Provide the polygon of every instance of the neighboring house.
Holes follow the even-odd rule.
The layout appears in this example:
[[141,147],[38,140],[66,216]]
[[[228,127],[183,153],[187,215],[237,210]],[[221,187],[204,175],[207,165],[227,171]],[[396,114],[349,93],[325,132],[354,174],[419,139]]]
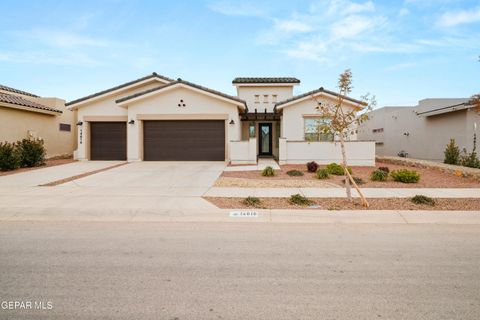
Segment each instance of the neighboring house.
[[39,138],[43,139],[47,153],[47,158],[72,155],[76,142],[75,113],[66,109],[64,100],[56,98],[45,98],[23,91],[2,85],[0,85],[0,141],[15,142],[27,138]]
[[[480,117],[479,110],[475,110],[474,106],[468,104],[468,98],[459,98],[457,99],[422,99],[417,106],[409,107],[384,107],[373,111],[368,114],[370,119],[358,127],[358,139],[376,140],[377,155],[386,156],[396,156],[403,151],[408,157],[435,161],[443,161],[445,147],[453,137],[460,149],[466,148],[470,152],[473,147],[473,138],[476,126],[480,131]],[[477,148],[480,146],[477,138]]]
[[[321,138],[321,134],[315,134],[321,121],[315,111],[317,103],[311,97],[315,97],[320,101],[334,101],[338,94],[322,88],[299,96],[293,96],[293,87],[301,82],[295,78],[235,78],[233,84],[237,90],[237,96],[232,96],[180,79],[174,80],[155,73],[147,76],[67,103],[68,108],[78,112],[78,147],[75,153],[76,158],[83,160],[174,161],[228,161],[234,164],[251,164],[257,162],[257,157],[273,157],[284,163],[303,163],[310,160],[326,163],[340,160],[339,144],[330,142],[305,141],[306,135],[311,141],[313,136]],[[346,146],[354,164],[374,165],[374,142],[351,142]],[[360,101],[346,98],[346,107],[357,108]]]

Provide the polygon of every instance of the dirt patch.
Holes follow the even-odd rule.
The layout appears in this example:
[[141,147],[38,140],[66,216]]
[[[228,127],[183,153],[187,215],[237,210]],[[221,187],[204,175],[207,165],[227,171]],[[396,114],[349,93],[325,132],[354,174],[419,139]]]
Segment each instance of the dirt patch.
[[98,173],[122,166],[127,164],[127,162],[119,164],[118,164],[104,168],[88,172],[78,175],[73,176],[66,178],[54,181],[45,184],[39,185],[48,187],[60,185],[65,183],[79,179],[85,177]]
[[57,159],[52,159],[46,160],[46,164],[36,167],[31,167],[21,168],[9,171],[0,171],[0,176],[4,176],[29,171],[45,168],[55,166],[71,163],[77,161],[72,159],[74,158],[55,158]]
[[[408,166],[391,164],[377,162],[375,167],[352,167],[353,172],[353,176],[361,178],[365,183],[359,187],[374,188],[473,188],[480,188],[480,182],[472,177],[457,176],[449,173],[429,168],[413,168]],[[280,182],[274,183],[275,187],[287,187],[295,185],[295,187],[311,187],[314,181],[321,181],[320,185],[334,185],[343,187],[343,176],[332,176],[328,179],[324,180],[317,179],[314,173],[307,172],[306,165],[282,165],[280,170],[276,170],[276,176],[272,177],[263,177],[260,171],[231,171],[223,172],[218,181],[224,187],[243,187],[237,183],[248,184],[237,180],[231,180],[229,181],[238,185],[227,185],[228,180],[221,180],[225,177],[257,180],[266,181],[290,181],[284,185]],[[390,177],[384,182],[370,181],[370,175],[377,167],[389,167],[390,171],[401,169],[415,170],[421,175],[420,182],[412,184],[407,184],[393,181]],[[300,170],[305,175],[292,177],[286,173],[291,170]],[[261,185],[257,185],[257,187],[266,187]],[[320,166],[321,169],[326,166]]]
[[[290,209],[335,210],[454,210],[477,211],[480,206],[480,199],[474,198],[457,199],[445,198],[436,198],[436,206],[422,205],[418,205],[411,202],[409,198],[369,198],[368,201],[370,205],[368,209],[360,205],[359,199],[355,199],[351,202],[344,198],[310,198],[313,206],[299,206],[290,203],[287,198],[260,198],[262,204],[256,208],[271,209]],[[243,203],[244,198],[232,198],[206,197],[205,199],[220,208],[225,209],[252,208]]]

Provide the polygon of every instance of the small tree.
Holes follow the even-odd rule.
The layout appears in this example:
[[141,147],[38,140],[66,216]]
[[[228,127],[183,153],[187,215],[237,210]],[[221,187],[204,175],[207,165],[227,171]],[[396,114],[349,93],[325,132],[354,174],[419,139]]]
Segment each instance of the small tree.
[[451,164],[455,165],[459,164],[460,156],[460,151],[459,147],[455,144],[455,139],[450,139],[450,141],[447,145],[444,152],[445,157],[444,158],[444,163],[447,164]]
[[[375,98],[367,94],[361,97],[361,101],[356,102],[353,107],[350,102],[348,106],[345,101],[352,90],[352,73],[349,68],[339,75],[338,83],[339,93],[333,103],[329,103],[325,101],[320,101],[312,95],[312,99],[317,103],[316,109],[319,113],[321,117],[330,120],[323,123],[321,130],[326,134],[330,133],[339,139],[342,157],[342,166],[344,170],[344,175],[348,177],[345,181],[346,192],[348,200],[352,201],[351,190],[351,182],[356,186],[355,182],[347,170],[348,166],[348,162],[345,149],[345,143],[355,131],[356,127],[368,119],[367,112],[371,110],[376,104]],[[362,197],[364,205],[368,206],[368,202]]]

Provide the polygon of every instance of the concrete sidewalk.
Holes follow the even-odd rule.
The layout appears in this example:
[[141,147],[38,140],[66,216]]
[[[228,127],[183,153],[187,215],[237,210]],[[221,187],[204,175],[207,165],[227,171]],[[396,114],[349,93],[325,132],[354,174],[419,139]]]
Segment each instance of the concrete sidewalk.
[[3,176],[0,176],[0,187],[28,187],[37,186],[59,180],[79,175],[98,170],[103,169],[123,163],[125,161],[92,161],[78,162],[80,161],[66,164],[37,169]]
[[[244,198],[249,196],[264,197],[272,197],[276,198],[285,197],[289,197],[294,194],[300,194],[312,198],[340,198],[345,197],[345,189],[341,188],[242,188],[220,187],[212,187],[203,195],[207,197],[229,197]],[[436,198],[480,198],[480,188],[362,188],[363,195],[368,198],[403,198],[412,197],[416,195],[423,195]],[[358,197],[356,190],[352,189],[352,196]]]

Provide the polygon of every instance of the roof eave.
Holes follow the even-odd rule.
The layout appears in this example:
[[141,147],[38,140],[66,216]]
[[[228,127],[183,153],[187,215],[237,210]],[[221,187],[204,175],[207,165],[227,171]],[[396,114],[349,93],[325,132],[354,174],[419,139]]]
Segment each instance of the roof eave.
[[3,107],[9,107],[9,108],[21,110],[31,112],[40,113],[48,115],[53,115],[55,116],[63,113],[62,111],[58,110],[49,110],[26,106],[10,103],[4,102],[0,102],[0,106]]

